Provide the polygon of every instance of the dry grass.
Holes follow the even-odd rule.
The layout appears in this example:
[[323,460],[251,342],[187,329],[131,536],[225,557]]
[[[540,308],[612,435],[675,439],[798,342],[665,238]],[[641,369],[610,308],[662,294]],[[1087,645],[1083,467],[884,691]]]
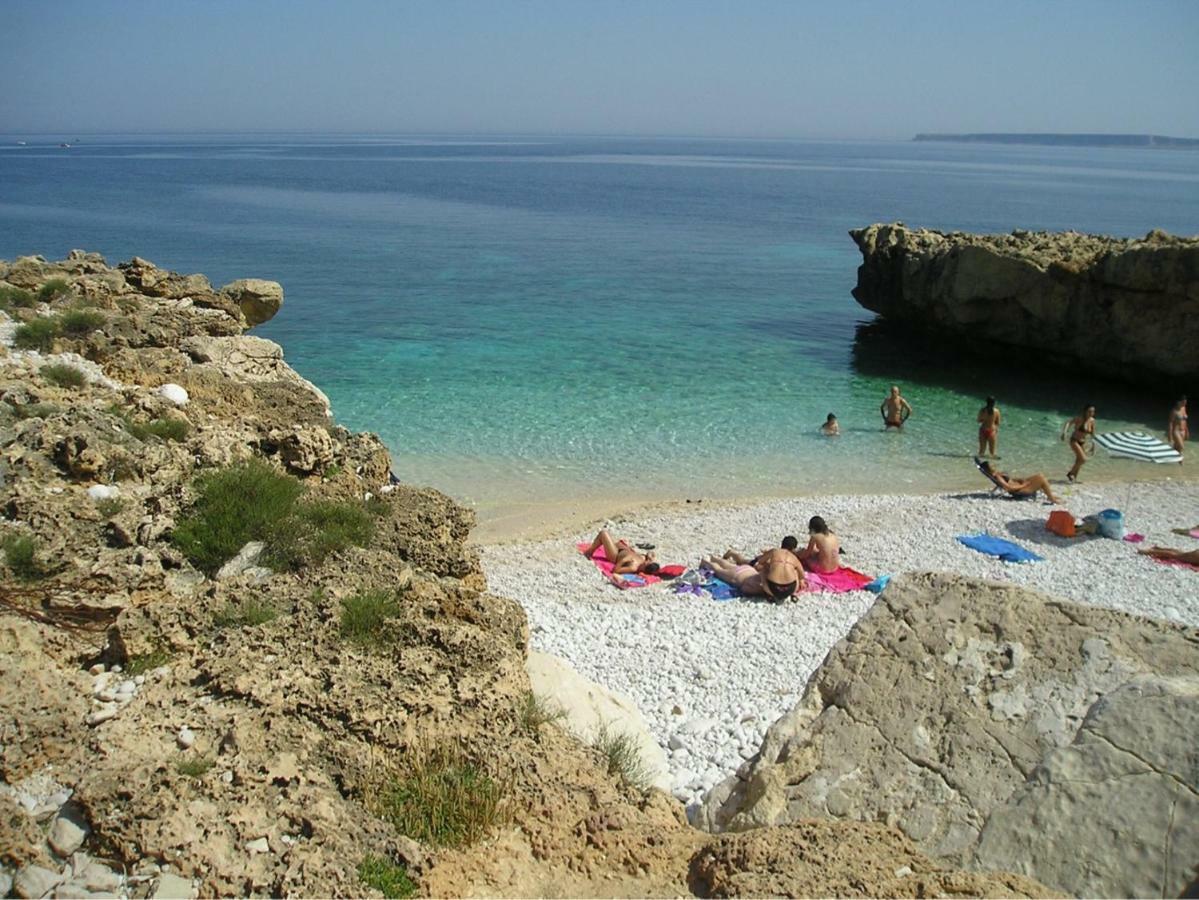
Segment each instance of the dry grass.
[[599,730],[592,746],[600,755],[609,775],[619,775],[627,783],[640,790],[646,789],[651,781],[649,769],[645,765],[635,740],[629,734],[612,732],[605,724]]

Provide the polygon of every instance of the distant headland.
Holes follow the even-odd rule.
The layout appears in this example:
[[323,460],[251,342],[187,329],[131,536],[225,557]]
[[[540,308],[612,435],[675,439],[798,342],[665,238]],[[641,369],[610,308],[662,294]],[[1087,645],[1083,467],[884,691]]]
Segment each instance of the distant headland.
[[1148,134],[1096,134],[1074,133],[966,133],[960,134],[938,133],[919,133],[912,140],[919,142],[941,141],[946,142],[990,143],[1101,147],[1134,147],[1199,149],[1199,139],[1173,137]]

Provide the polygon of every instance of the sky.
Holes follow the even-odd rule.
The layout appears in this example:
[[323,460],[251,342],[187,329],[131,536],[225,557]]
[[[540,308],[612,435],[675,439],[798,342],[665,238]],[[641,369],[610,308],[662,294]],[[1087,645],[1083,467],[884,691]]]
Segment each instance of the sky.
[[190,131],[298,131],[466,134],[574,134],[906,139],[918,132],[980,131],[1146,133],[1199,138],[1199,0],[889,0],[740,0],[338,0],[0,0],[0,131],[7,134]]

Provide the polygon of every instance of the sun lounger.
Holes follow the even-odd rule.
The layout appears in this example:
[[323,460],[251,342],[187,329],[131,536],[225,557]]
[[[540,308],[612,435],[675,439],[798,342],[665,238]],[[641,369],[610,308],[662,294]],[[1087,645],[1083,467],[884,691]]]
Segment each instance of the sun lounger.
[[1036,491],[1018,493],[1009,491],[997,480],[988,463],[975,455],[973,458],[975,464],[978,469],[993,485],[992,493],[1001,492],[1010,499],[1026,500],[1036,498]]

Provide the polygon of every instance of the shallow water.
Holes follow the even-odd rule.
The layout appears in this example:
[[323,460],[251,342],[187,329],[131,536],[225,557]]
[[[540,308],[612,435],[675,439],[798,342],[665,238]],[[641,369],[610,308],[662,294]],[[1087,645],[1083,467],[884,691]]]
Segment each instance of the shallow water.
[[[975,415],[986,393],[998,396],[1005,418],[999,444],[1005,466],[1062,477],[1071,457],[1057,437],[1061,421],[1086,401],[1099,406],[1100,428],[1163,427],[1170,399],[1067,375],[1039,376],[1022,363],[956,357],[951,346],[916,343],[878,329],[849,295],[861,257],[846,231],[877,220],[985,232],[1068,228],[1130,236],[1158,227],[1181,234],[1199,232],[1199,152],[936,144],[525,138],[493,139],[231,135],[202,137],[96,136],[59,151],[60,136],[18,136],[30,145],[0,147],[0,258],[35,252],[58,258],[74,247],[98,250],[114,262],[138,254],[175,270],[204,272],[217,284],[250,275],[280,280],[288,296],[282,314],[257,332],[282,343],[293,366],[328,392],[341,422],[382,435],[403,479],[436,486],[477,506],[485,518],[525,505],[610,498],[742,497],[826,491],[921,490],[974,483]],[[882,433],[877,408],[892,381],[901,383],[916,412],[904,434]],[[1142,477],[1146,468],[1099,453],[1086,477]],[[830,410],[840,416],[844,435],[829,441],[815,432]]]

